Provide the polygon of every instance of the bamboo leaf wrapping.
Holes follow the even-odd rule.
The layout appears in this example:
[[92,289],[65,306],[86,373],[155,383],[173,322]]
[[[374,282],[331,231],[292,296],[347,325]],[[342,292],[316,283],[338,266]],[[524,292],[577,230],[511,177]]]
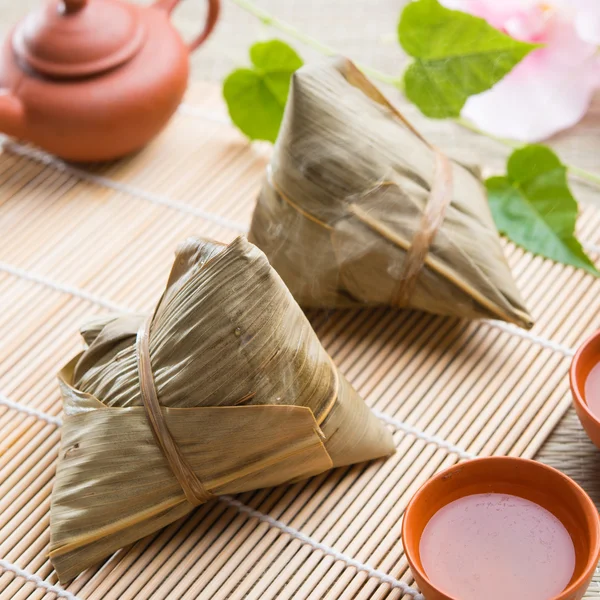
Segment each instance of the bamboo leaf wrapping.
[[[436,152],[359,72],[347,59],[336,59],[317,66],[304,66],[294,74],[283,122],[253,216],[249,239],[262,249],[302,307],[352,307],[368,305],[393,305],[394,292],[401,280],[406,257],[417,232],[434,183]],[[508,268],[481,181],[467,168],[451,160],[452,194],[442,223],[434,237],[406,307],[446,315],[469,318],[497,318],[530,328],[532,323]]]
[[[301,310],[262,252],[241,237],[228,246],[200,240],[190,240],[179,248],[167,288],[153,316],[150,334],[150,357],[162,413],[174,440],[204,486],[213,494],[235,493],[302,479],[334,467],[392,454],[394,447],[390,433],[372,413],[331,362]],[[141,401],[135,351],[136,334],[145,316],[117,315],[95,320],[81,330],[89,348],[66,366],[60,376],[65,415],[57,474],[52,496],[50,556],[61,581],[67,581],[120,548],[154,532],[193,510],[154,438]]]

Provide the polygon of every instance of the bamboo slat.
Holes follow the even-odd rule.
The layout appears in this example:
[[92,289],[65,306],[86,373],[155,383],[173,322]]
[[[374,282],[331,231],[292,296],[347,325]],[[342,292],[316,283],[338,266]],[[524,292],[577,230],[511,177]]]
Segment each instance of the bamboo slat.
[[[580,271],[534,257],[507,243],[504,248],[518,285],[537,323],[530,334],[491,322],[472,323],[413,312],[378,309],[309,313],[311,322],[336,363],[372,407],[391,423],[398,452],[387,460],[338,469],[294,485],[242,494],[233,501],[215,500],[152,537],[143,539],[78,577],[66,590],[80,599],[300,599],[363,600],[403,598],[398,580],[412,586],[399,535],[403,511],[412,494],[429,476],[465,456],[503,454],[533,457],[570,405],[567,374],[572,349],[600,324],[597,306],[600,282]],[[150,310],[163,288],[177,242],[194,233],[228,242],[249,224],[255,195],[268,158],[268,148],[249,144],[230,126],[200,118],[193,112],[224,113],[216,88],[198,84],[186,99],[197,111],[181,111],[155,143],[137,155],[117,162],[83,168],[63,165],[30,148],[9,142],[0,156],[0,524],[0,557],[54,585],[57,579],[47,558],[49,501],[60,432],[54,422],[61,412],[55,373],[79,348],[78,326],[89,317],[116,307],[126,310]],[[52,598],[55,594],[6,570],[0,572],[0,599]],[[587,206],[578,222],[579,237],[592,244],[600,244],[600,213]],[[7,399],[48,415],[47,420],[5,406]]]

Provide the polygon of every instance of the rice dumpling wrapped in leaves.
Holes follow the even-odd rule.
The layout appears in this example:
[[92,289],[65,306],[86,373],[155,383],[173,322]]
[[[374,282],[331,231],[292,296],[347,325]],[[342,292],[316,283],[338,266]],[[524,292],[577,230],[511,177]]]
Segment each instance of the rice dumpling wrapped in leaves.
[[57,474],[52,496],[50,557],[61,581],[67,581],[118,549],[160,529],[215,496],[297,481],[339,466],[389,455],[395,450],[390,433],[337,370],[301,310],[262,252],[242,237],[227,245],[191,238],[179,248],[165,292],[151,318],[141,315],[113,315],[95,319],[81,330],[88,348],[65,367],[60,376],[65,416]]
[[338,58],[318,66],[305,66],[294,74],[282,124],[254,213],[249,239],[262,249],[302,307],[354,307],[364,305],[386,305],[412,308],[455,317],[501,319],[529,328],[532,323],[509,271],[481,181],[467,168],[451,160],[425,140],[349,60]]

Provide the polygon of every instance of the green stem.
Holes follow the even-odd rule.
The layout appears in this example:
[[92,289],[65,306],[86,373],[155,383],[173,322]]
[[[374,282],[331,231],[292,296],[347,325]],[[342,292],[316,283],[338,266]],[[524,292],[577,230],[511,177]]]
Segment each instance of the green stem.
[[[303,33],[293,26],[277,18],[259,7],[250,0],[231,0],[241,8],[256,17],[266,25],[271,26],[279,30],[302,43],[327,56],[334,56],[339,54],[339,52],[314,38]],[[357,62],[356,65],[367,75],[381,82],[396,86],[402,81],[401,77],[387,74]]]
[[[340,54],[336,50],[312,37],[305,34],[293,26],[277,18],[258,6],[251,0],[230,0],[241,8],[261,20],[264,24],[275,28],[304,44],[327,56],[332,56]],[[394,76],[355,62],[358,67],[368,76],[380,82],[391,85],[403,92],[403,78],[399,76]],[[515,141],[498,137],[483,131],[468,121],[459,117],[453,120],[463,127],[471,131],[494,140],[506,146],[513,148],[518,148],[522,145]],[[600,175],[566,163],[565,164],[570,174],[600,187]]]
[[481,130],[469,121],[461,117],[458,117],[453,119],[456,123],[465,128],[473,132],[486,137],[511,148],[516,149],[522,145],[520,143],[506,138],[502,138],[488,133]]
[[[468,120],[459,117],[454,119],[461,126],[473,132],[486,137],[511,148],[516,149],[523,145],[518,142],[506,138],[502,138],[488,133],[481,130]],[[600,186],[600,175],[594,173],[572,165],[564,163],[570,174],[590,183]]]
[[600,187],[600,175],[580,168],[572,165],[567,165],[568,171],[572,174],[586,181],[594,184]]

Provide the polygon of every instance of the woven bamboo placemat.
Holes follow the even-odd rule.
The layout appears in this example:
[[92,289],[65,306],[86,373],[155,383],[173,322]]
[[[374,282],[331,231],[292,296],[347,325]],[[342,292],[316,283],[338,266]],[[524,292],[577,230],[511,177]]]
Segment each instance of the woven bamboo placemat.
[[[62,592],[46,557],[49,503],[60,433],[60,401],[54,374],[79,348],[78,326],[91,315],[110,310],[150,310],[164,286],[176,244],[190,234],[200,234],[228,242],[247,227],[269,149],[259,145],[251,146],[226,122],[216,87],[198,85],[166,131],[142,153],[122,161],[84,169],[66,165],[28,147],[6,142],[0,161],[0,406],[0,599],[51,598],[56,593],[70,599],[289,598],[376,599],[416,596],[399,537],[403,509],[418,486],[438,470],[475,455],[507,454],[533,457],[570,404],[567,371],[573,348],[599,325],[597,307],[600,282],[583,272],[536,258],[506,243],[506,253],[519,286],[537,322],[531,333],[491,321],[472,323],[418,313],[383,310],[312,312],[309,318],[332,357],[370,405],[393,430],[398,452],[388,460],[339,469],[300,483],[213,501],[157,534],[120,551],[96,569],[88,570]],[[579,235],[593,252],[599,240],[600,213],[588,205],[579,219]]]

